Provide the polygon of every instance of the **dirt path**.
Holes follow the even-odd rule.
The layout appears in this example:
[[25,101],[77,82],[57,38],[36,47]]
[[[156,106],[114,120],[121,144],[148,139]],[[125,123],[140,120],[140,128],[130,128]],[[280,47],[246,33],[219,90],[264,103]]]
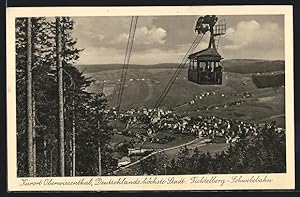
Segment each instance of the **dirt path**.
[[197,138],[189,142],[176,146],[160,150],[153,152],[150,154],[136,161],[125,166],[118,169],[119,170],[114,171],[114,173],[116,173],[122,170],[130,167],[137,164],[146,159],[156,154],[167,151],[180,148],[191,144],[194,143],[194,142],[200,140]]

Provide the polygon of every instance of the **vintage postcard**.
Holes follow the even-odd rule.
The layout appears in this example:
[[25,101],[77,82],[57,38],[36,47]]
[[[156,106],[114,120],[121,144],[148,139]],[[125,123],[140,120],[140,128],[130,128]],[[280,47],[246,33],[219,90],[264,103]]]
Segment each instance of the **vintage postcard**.
[[295,189],[294,141],[293,32],[292,6],[181,6],[174,7],[63,7],[7,8],[7,86],[8,186],[8,191],[125,191],[148,190],[254,190]]

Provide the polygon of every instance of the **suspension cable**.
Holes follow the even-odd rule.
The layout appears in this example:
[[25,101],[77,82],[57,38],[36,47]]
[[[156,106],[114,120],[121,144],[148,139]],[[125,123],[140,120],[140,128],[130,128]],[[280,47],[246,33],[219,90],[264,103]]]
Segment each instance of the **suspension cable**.
[[126,50],[123,67],[122,72],[120,85],[119,90],[120,88],[117,101],[117,110],[120,110],[124,88],[126,80],[127,72],[131,54],[133,46],[133,43],[135,35],[138,16],[132,16],[131,21],[129,33],[126,49]]
[[193,53],[196,48],[202,39],[204,35],[205,34],[198,34],[193,42],[191,46],[187,52],[176,70],[170,80],[162,93],[159,98],[154,107],[154,108],[158,108],[161,104],[166,96],[170,90],[176,79],[186,64],[186,63],[188,60],[188,56],[192,53]]

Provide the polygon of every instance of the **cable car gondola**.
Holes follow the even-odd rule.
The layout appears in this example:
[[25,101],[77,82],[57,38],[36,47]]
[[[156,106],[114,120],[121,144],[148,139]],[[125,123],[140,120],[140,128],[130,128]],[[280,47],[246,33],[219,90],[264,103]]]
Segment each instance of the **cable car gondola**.
[[216,41],[215,37],[226,34],[226,25],[224,20],[220,21],[217,25],[216,22],[218,21],[218,17],[214,15],[205,15],[207,16],[202,16],[198,19],[195,30],[199,34],[204,34],[209,31],[210,33],[210,38],[208,48],[194,53],[188,56],[189,61],[188,76],[188,80],[195,83],[199,84],[218,85],[222,84],[223,66],[222,68],[221,60],[223,59],[217,50]]

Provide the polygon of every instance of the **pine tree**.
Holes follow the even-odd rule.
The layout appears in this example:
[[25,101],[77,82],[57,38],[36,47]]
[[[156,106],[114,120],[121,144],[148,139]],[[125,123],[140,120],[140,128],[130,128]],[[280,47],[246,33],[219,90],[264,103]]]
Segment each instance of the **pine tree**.
[[[76,136],[77,164],[81,162],[80,160],[85,160],[83,165],[76,166],[76,174],[86,174],[95,175],[98,173],[97,162],[88,163],[93,160],[97,154],[98,142],[100,141],[102,160],[102,167],[103,174],[109,173],[116,168],[117,164],[116,160],[112,159],[109,146],[111,135],[111,128],[107,125],[108,121],[106,117],[105,110],[107,107],[107,102],[103,95],[88,94],[85,90],[93,80],[84,77],[82,72],[79,72],[75,65],[78,60],[81,50],[76,48],[76,40],[72,37],[73,25],[72,18],[66,17],[61,19],[62,47],[62,56],[64,89],[64,122],[65,140],[69,143],[65,143],[66,175],[71,175],[73,146],[68,145],[73,142],[73,131],[76,130]],[[32,18],[32,40],[33,44],[32,51],[32,67],[35,108],[36,152],[37,176],[58,176],[58,131],[57,127],[58,121],[57,82],[56,71],[56,47],[55,36],[56,30],[55,21],[49,18],[40,18]],[[26,135],[26,108],[23,104],[26,100],[26,39],[26,18],[18,18],[16,21],[16,62],[17,108],[18,176],[28,176],[27,173],[28,164],[23,162],[28,157],[26,149],[27,145]],[[86,151],[92,154],[86,155]]]
[[173,158],[169,164],[167,166],[167,174],[174,175],[178,175],[179,173],[178,174],[178,169],[175,159]]
[[[46,54],[45,43],[43,43],[43,39],[49,41],[49,34],[45,31],[47,24],[45,18],[31,18],[32,25],[30,26],[32,27],[31,34],[32,34],[31,41],[33,43],[31,48],[32,52],[32,100],[35,104],[35,108],[33,116],[34,118],[33,122],[36,122],[33,128],[35,135],[33,140],[34,146],[38,149],[39,147],[37,143],[39,143],[38,137],[42,128],[41,120],[47,120],[50,118],[44,119],[40,117],[41,113],[37,113],[42,109],[49,109],[40,106],[42,105],[46,106],[45,100],[45,96],[44,92],[47,88],[42,87],[45,81],[45,74],[44,74],[47,70],[44,63],[45,63],[46,58],[42,57]],[[25,176],[24,172],[27,167],[28,166],[19,161],[24,160],[24,157],[27,157],[27,152],[21,151],[26,149],[27,144],[24,140],[24,132],[26,129],[24,126],[26,118],[25,104],[25,88],[26,82],[25,78],[26,70],[25,66],[26,58],[26,43],[27,38],[26,33],[26,18],[16,18],[16,71],[17,103],[17,135],[18,143],[17,147],[18,153],[18,176]],[[33,152],[37,154],[34,158],[39,157],[39,150],[33,150]],[[34,164],[36,163],[38,169],[38,166],[41,160],[36,158],[36,162],[34,160]],[[37,171],[37,175],[39,176],[39,171]]]
[[140,162],[140,166],[141,174],[144,175],[153,175],[157,174],[157,163],[158,161],[156,156],[154,155],[147,158],[148,159],[143,160]]
[[27,48],[26,75],[26,88],[27,114],[27,142],[28,162],[28,174],[30,177],[34,176],[34,159],[33,140],[33,108],[32,110],[33,104],[33,99],[32,94],[33,96],[32,89],[32,38],[32,23],[31,18],[27,18],[26,30],[27,36]]
[[28,176],[28,162],[24,162],[27,158],[28,155],[26,149],[27,151],[27,137],[26,126],[27,122],[26,113],[26,105],[23,104],[26,103],[26,59],[27,39],[26,28],[27,23],[26,18],[17,18],[16,21],[16,35],[15,33],[16,39],[16,110],[17,132],[17,154],[18,162],[17,160],[18,170],[18,176]]
[[190,170],[191,162],[190,155],[190,151],[185,145],[184,147],[180,149],[179,153],[177,154],[178,156],[177,163],[176,161],[178,168],[179,172],[177,173],[182,174],[188,174]]
[[59,168],[59,176],[65,176],[65,139],[64,134],[65,136],[64,123],[64,98],[63,77],[63,73],[62,56],[61,58],[62,52],[62,43],[61,24],[60,17],[56,17],[56,58],[57,72],[58,92],[58,129],[59,135],[58,139],[59,143],[58,147],[59,147],[58,155],[59,163],[58,162]]

